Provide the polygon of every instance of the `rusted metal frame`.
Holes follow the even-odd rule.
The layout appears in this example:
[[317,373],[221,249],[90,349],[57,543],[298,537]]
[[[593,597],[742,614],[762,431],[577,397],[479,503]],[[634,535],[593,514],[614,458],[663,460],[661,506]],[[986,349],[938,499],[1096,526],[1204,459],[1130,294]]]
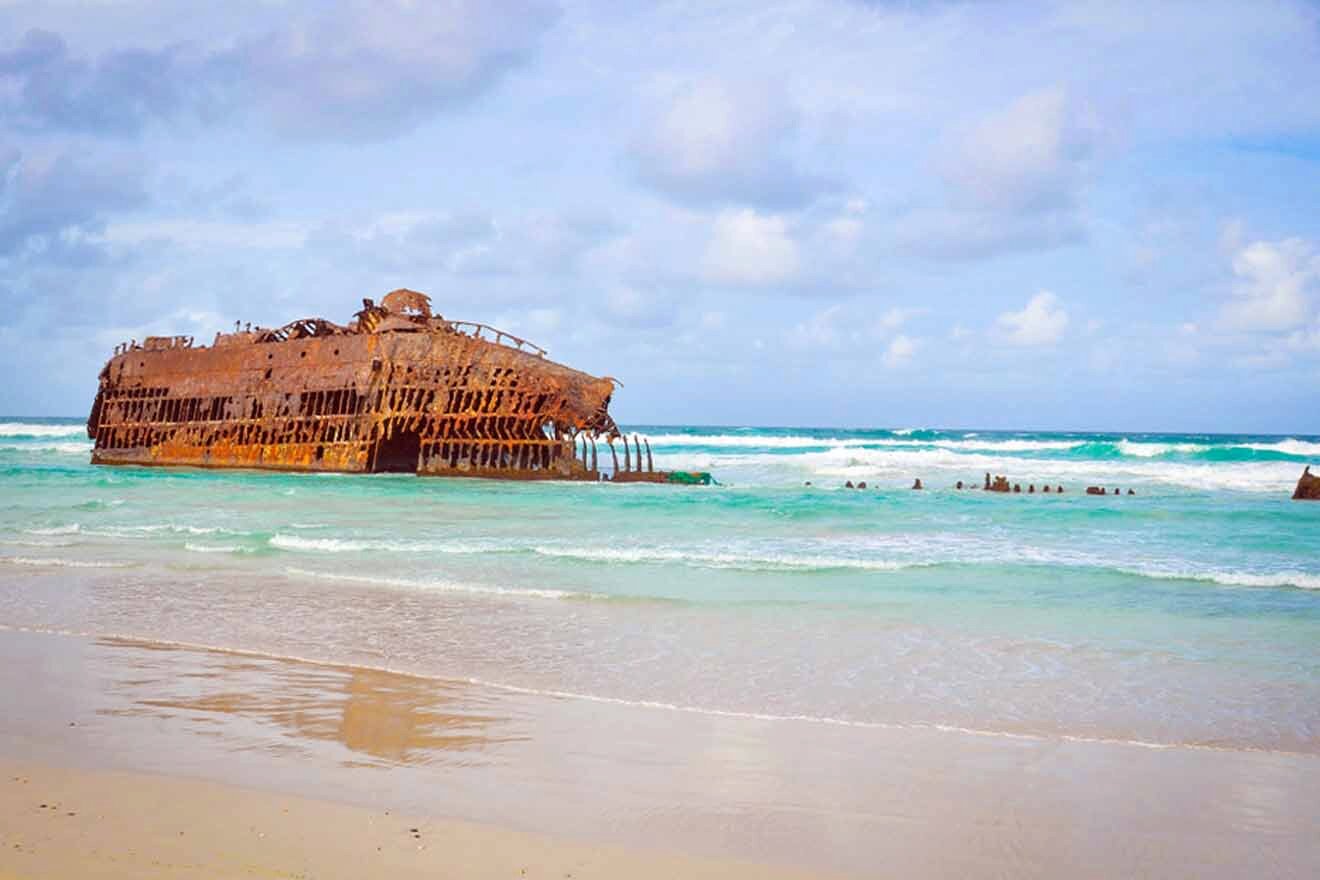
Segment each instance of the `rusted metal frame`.
[[[201,441],[215,437],[245,445],[267,440],[328,445],[408,430],[417,432],[430,460],[437,454],[434,438],[452,433],[453,421],[439,417],[456,395],[446,393],[443,407],[431,407],[437,393],[414,389],[385,398],[378,391],[398,382],[399,370],[390,357],[377,357],[372,363],[373,375],[367,389],[301,389],[296,397],[238,391],[219,401],[211,394],[190,401],[187,392],[176,401],[123,403],[105,407],[95,426],[99,447],[114,443],[112,425],[132,420],[132,443],[146,431],[153,432],[153,441],[186,433]],[[486,366],[475,372],[468,348],[469,362],[432,367],[424,364],[403,367],[417,382],[460,373],[465,384],[471,376],[482,393],[467,396],[464,408],[477,414],[462,433],[478,434],[490,441],[508,440],[482,452],[481,464],[500,470],[523,461],[541,468],[564,458],[576,461],[571,443],[560,442],[582,424],[577,417],[566,416],[566,398],[539,376],[531,388],[525,388],[524,374],[506,366]],[[282,371],[298,364],[319,349],[300,346],[273,364]],[[372,433],[363,437],[362,421],[335,415],[376,410]],[[137,401],[154,393],[120,385],[120,389]],[[605,424],[605,409],[602,404],[586,422]],[[256,371],[272,382],[271,366]],[[355,353],[371,357],[372,345]],[[262,352],[264,361],[271,362],[274,353]],[[518,411],[528,411],[528,419],[516,418]],[[230,344],[228,354],[243,350]],[[122,378],[124,364],[114,365]]]

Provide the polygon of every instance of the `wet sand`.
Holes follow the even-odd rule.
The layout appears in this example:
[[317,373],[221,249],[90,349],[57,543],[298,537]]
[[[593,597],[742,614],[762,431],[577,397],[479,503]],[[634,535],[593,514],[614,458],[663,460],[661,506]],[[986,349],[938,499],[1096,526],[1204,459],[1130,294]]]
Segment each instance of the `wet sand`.
[[592,844],[462,822],[407,815],[194,780],[131,773],[64,769],[0,761],[0,841],[0,879],[35,877],[211,878],[222,877],[287,878],[437,877],[506,878],[695,878],[738,877],[803,878],[809,874],[730,860],[702,859],[632,848]]
[[1117,876],[1320,877],[1320,756],[1302,754],[1140,746],[729,717],[507,692],[381,671],[166,645],[0,630],[0,762],[0,877],[59,876],[640,876],[913,876],[1113,877]]

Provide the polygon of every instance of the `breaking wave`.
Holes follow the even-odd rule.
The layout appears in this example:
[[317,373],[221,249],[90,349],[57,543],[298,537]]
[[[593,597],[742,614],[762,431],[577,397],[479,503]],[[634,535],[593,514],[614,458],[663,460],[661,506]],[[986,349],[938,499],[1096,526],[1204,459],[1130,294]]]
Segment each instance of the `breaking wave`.
[[35,528],[23,530],[28,534],[37,535],[62,535],[75,534],[81,532],[81,526],[75,523],[56,526]]
[[378,552],[462,554],[519,553],[597,563],[632,564],[682,564],[690,567],[758,571],[824,571],[834,569],[894,571],[933,563],[783,552],[714,552],[707,550],[664,547],[612,547],[561,545],[531,542],[447,542],[325,538],[307,538],[277,534],[269,541],[272,547],[297,552],[340,553]]
[[840,572],[897,572],[952,566],[983,566],[1016,569],[1064,568],[1164,580],[1206,581],[1228,586],[1320,589],[1320,574],[1294,570],[1271,572],[1200,569],[1189,563],[1173,561],[1160,567],[1057,549],[1000,545],[980,540],[935,542],[928,536],[906,547],[903,540],[884,541],[870,549],[884,549],[887,555],[847,554],[829,553],[832,541],[791,547],[737,548],[712,549],[700,546],[630,546],[616,547],[528,542],[453,542],[315,538],[275,535],[270,545],[296,552],[336,553],[473,554],[523,554],[603,565],[679,565],[692,568],[752,572],[811,573]]
[[1285,440],[1273,443],[1243,443],[1240,447],[1259,451],[1274,452],[1290,455],[1305,457],[1320,456],[1320,442],[1309,442],[1290,438]]
[[117,562],[94,560],[74,560],[57,558],[39,557],[0,556],[0,563],[13,565],[41,567],[80,568],[123,568],[132,567],[133,563],[127,562]]
[[1270,573],[1262,573],[1227,571],[1199,571],[1188,569],[1165,569],[1140,567],[1131,569],[1118,569],[1126,573],[1152,579],[1171,580],[1204,581],[1230,586],[1273,588],[1286,587],[1310,590],[1320,590],[1320,573],[1309,573],[1298,571],[1285,571]]
[[842,569],[873,571],[895,571],[938,564],[934,562],[902,561],[869,558],[785,553],[744,553],[693,551],[675,549],[638,547],[618,548],[535,546],[530,551],[543,556],[574,559],[588,562],[648,564],[677,563],[693,567],[753,571],[824,571]]
[[86,427],[82,424],[60,424],[56,425],[48,424],[12,422],[0,422],[0,437],[27,437],[36,438],[86,436]]
[[184,549],[191,552],[210,554],[224,554],[245,553],[254,552],[249,548],[239,545],[224,544],[220,545],[213,545],[199,544],[192,542],[184,542]]
[[11,451],[36,452],[53,452],[63,454],[75,454],[82,455],[90,452],[93,444],[89,441],[85,442],[41,443],[6,443],[0,444],[0,449]]
[[989,451],[960,451],[938,448],[866,448],[842,446],[787,456],[762,452],[658,452],[655,457],[657,467],[712,470],[721,474],[721,482],[746,485],[793,484],[805,479],[834,478],[821,486],[841,485],[846,480],[867,480],[875,486],[907,487],[919,475],[928,488],[950,488],[958,479],[978,486],[985,472],[1004,473],[1012,483],[1062,483],[1075,494],[1092,482],[1126,488],[1133,484],[1160,484],[1201,491],[1221,490],[1276,493],[1293,487],[1301,470],[1296,462],[1277,460],[1250,460],[1227,463],[1207,460],[1172,460],[1155,455],[1108,458],[1026,457],[993,454]]
[[1054,461],[1103,462],[1158,459],[1186,463],[1213,462],[1218,466],[1259,461],[1300,460],[1320,455],[1320,442],[1290,438],[1270,441],[1229,438],[1197,437],[1190,440],[1177,439],[1116,437],[1103,435],[1075,435],[1035,437],[980,435],[975,431],[949,435],[943,432],[908,430],[903,431],[816,433],[739,432],[735,433],[688,433],[662,432],[648,435],[653,450],[672,459],[691,454],[722,455],[741,451],[774,455],[780,459],[844,450],[862,450],[876,453],[943,452],[966,455],[980,453]]
[[1204,444],[1188,443],[1136,442],[1130,441],[1125,438],[1114,444],[1117,451],[1123,455],[1148,458],[1174,453],[1190,454],[1206,451],[1212,447]]
[[408,541],[377,539],[326,538],[304,537],[276,533],[269,541],[270,546],[279,549],[298,552],[341,553],[380,552],[419,553],[427,552],[464,554],[470,553],[497,552],[514,548],[487,543],[462,543],[426,541]]
[[133,537],[161,533],[196,536],[215,535],[246,536],[253,533],[214,526],[200,526],[170,523],[123,525],[105,526],[83,532],[88,535],[100,537]]
[[513,597],[555,599],[584,598],[604,598],[598,594],[550,589],[502,587],[443,580],[423,580],[396,577],[323,572],[288,566],[285,570],[289,576],[332,581],[357,583],[419,590]]

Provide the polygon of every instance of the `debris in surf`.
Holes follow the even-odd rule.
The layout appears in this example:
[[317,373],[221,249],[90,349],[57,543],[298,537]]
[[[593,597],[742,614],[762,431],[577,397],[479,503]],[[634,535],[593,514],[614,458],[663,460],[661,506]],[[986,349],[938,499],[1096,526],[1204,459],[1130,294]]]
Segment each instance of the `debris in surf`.
[[1320,477],[1311,474],[1309,464],[1299,479],[1294,492],[1291,496],[1293,500],[1320,500]]

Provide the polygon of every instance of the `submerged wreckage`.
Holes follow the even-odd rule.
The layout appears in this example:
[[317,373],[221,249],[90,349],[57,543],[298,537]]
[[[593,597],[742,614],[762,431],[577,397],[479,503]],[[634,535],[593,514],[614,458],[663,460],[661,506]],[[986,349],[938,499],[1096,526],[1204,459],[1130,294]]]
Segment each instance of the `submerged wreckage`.
[[378,306],[369,299],[346,327],[318,318],[298,320],[277,329],[251,328],[217,336],[211,346],[196,346],[190,337],[153,337],[119,346],[100,374],[99,387],[87,425],[96,464],[177,465],[347,472],[412,472],[426,475],[631,482],[710,483],[709,474],[655,471],[649,443],[634,435],[631,445],[607,411],[617,380],[595,377],[548,360],[543,348],[483,324],[447,320],[431,311],[428,296],[402,288],[386,295]]

